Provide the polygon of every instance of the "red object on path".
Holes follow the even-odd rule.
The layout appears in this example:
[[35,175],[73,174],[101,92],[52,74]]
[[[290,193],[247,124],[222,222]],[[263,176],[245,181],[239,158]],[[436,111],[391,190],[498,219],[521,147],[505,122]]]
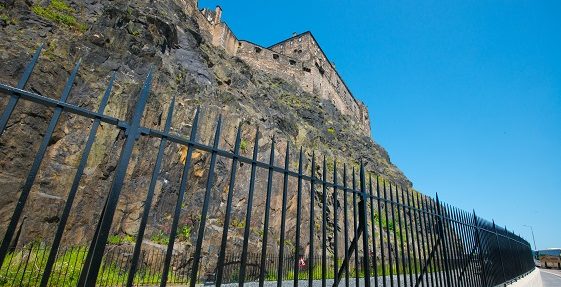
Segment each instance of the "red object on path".
[[300,268],[304,268],[306,265],[305,259],[302,257],[301,257],[298,262],[299,269]]

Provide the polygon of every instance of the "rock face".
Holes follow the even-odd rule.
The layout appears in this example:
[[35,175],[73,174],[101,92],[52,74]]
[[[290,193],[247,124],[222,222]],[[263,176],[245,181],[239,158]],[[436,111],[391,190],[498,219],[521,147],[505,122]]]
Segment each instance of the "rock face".
[[[410,187],[411,183],[391,162],[385,150],[373,141],[363,124],[347,115],[338,104],[321,94],[319,89],[304,89],[301,83],[271,69],[258,69],[248,60],[212,43],[213,37],[200,19],[209,22],[199,11],[195,1],[179,0],[153,1],[80,1],[0,0],[0,60],[0,82],[15,86],[30,56],[41,42],[45,48],[26,89],[47,97],[58,98],[76,61],[81,58],[82,63],[68,102],[96,111],[112,71],[117,72],[117,79],[105,113],[123,120],[130,119],[138,93],[149,68],[153,66],[155,78],[142,123],[145,127],[163,130],[167,110],[173,97],[177,100],[171,132],[188,137],[195,108],[201,105],[202,117],[199,129],[200,141],[207,144],[212,142],[217,117],[220,113],[225,118],[220,148],[232,151],[238,124],[243,123],[242,154],[251,158],[256,127],[260,127],[258,160],[268,162],[272,137],[276,135],[275,164],[282,167],[287,143],[292,147],[303,146],[306,158],[303,170],[321,175],[321,168],[311,172],[310,162],[312,151],[327,158],[330,170],[337,159],[340,181],[344,162],[349,167],[349,176],[362,158],[367,169],[399,185]],[[52,240],[92,122],[82,117],[64,113],[50,142],[24,212],[20,245],[35,240]],[[0,141],[0,234],[4,234],[20,191],[52,114],[52,109],[20,100]],[[63,238],[64,245],[84,245],[91,239],[109,189],[124,138],[122,131],[105,123],[99,129]],[[112,234],[123,237],[136,235],[159,143],[157,138],[143,137],[137,141],[113,223]],[[170,227],[183,167],[182,155],[185,150],[178,144],[167,144],[145,238],[151,245],[164,243]],[[191,254],[197,233],[210,159],[209,153],[196,151],[180,218],[177,251]],[[217,255],[222,232],[231,160],[218,157],[203,248],[207,269]],[[234,192],[233,212],[229,235],[228,250],[233,253],[240,249],[243,236],[251,166],[240,165]],[[259,169],[257,173],[249,249],[258,253],[261,245],[267,170]],[[279,239],[282,192],[282,174],[274,174],[269,241],[270,254],[276,253]],[[315,227],[319,236],[321,219],[321,185],[311,194],[308,182],[304,190],[302,214],[302,249],[309,241],[308,230],[311,195],[315,197]],[[291,180],[287,208],[287,249],[294,250],[296,202],[296,182]],[[327,215],[331,221],[335,212],[341,213],[342,196],[338,196],[339,208],[334,210],[334,199],[329,195]],[[293,148],[290,154],[290,169],[297,170],[298,149]],[[5,107],[8,98],[4,94],[0,99],[0,110]],[[329,251],[334,247],[331,234]],[[338,229],[343,228],[341,214]],[[327,233],[333,234],[332,224]]]

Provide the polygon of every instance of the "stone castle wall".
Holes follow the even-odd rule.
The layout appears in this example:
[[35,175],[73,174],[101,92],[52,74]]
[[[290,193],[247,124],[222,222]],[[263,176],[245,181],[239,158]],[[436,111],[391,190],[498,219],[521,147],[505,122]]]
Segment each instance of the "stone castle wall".
[[319,46],[313,36],[310,32],[306,32],[273,45],[269,49],[284,55],[292,57],[301,61],[303,66],[309,69],[312,79],[313,91],[320,94],[324,98],[331,100],[337,108],[345,114],[354,116],[366,131],[370,132],[370,122],[366,106],[361,102],[354,98],[351,92],[334,67]]
[[[349,89],[310,32],[306,32],[292,37],[267,48],[261,46],[248,41],[238,40],[228,25],[221,20],[222,9],[218,6],[215,10],[203,9],[199,11],[198,8],[192,10],[193,15],[201,30],[211,41],[213,45],[223,48],[228,54],[237,56],[256,68],[266,71],[284,79],[294,81],[299,84],[305,91],[316,94],[327,100],[331,101],[342,113],[353,118],[359,128],[363,130],[370,137],[370,120],[368,111],[365,105],[354,97]],[[197,7],[197,0],[190,0],[193,4]]]

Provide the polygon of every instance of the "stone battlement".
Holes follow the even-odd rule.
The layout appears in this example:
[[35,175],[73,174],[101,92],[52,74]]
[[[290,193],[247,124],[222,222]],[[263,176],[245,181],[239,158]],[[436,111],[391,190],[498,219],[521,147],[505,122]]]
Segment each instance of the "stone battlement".
[[300,85],[303,90],[318,95],[322,98],[331,101],[343,114],[348,116],[356,122],[366,135],[370,136],[370,122],[368,110],[362,102],[356,99],[344,81],[319,45],[311,32],[305,32],[291,37],[269,47],[264,47],[251,42],[238,39],[226,23],[221,20],[222,9],[219,5],[214,10],[204,9],[198,10],[196,1],[194,1],[193,15],[201,30],[214,46],[222,47],[227,53],[238,57],[254,67],[274,74],[286,80],[294,81]]

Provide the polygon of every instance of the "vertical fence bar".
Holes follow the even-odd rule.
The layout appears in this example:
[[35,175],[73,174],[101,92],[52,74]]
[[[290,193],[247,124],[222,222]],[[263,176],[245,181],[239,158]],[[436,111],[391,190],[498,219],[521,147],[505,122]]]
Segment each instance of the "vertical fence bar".
[[[399,198],[398,185],[395,186],[396,194],[396,200],[397,212],[399,229],[400,237],[401,250],[402,266],[402,272],[404,285],[407,286],[407,274],[406,270],[405,251],[403,236],[402,222],[400,208],[401,208],[401,204]],[[403,208],[404,218],[405,216],[405,209]]]
[[433,246],[433,250],[434,254],[432,262],[433,266],[433,272],[431,272],[431,276],[433,276],[437,286],[445,286],[445,284],[442,280],[442,268],[440,260],[442,256],[441,248],[443,245],[443,240],[440,234],[437,216],[432,205],[433,200],[430,197],[422,196],[422,201],[425,205],[427,220],[428,223],[431,227],[431,238]]
[[400,269],[398,252],[399,252],[398,242],[396,232],[396,226],[397,226],[395,214],[395,203],[393,197],[393,192],[392,185],[391,183],[389,184],[390,202],[391,214],[393,226],[393,230],[394,248],[396,271],[397,286],[400,287],[401,285],[400,279],[399,276]]
[[372,176],[373,175],[369,174],[369,194],[368,198],[370,199],[370,210],[371,228],[372,246],[373,254],[372,258],[374,271],[374,283],[375,287],[378,287],[378,271],[377,258],[376,237],[375,226],[376,224],[375,219],[374,202],[373,189],[372,180]]
[[[380,191],[380,180],[379,182],[380,177],[378,176],[377,175],[376,180],[377,199],[378,213],[379,233],[380,235],[380,249],[381,255],[382,271],[383,283],[383,287],[386,287],[386,268],[385,264],[384,247],[383,233],[382,214],[381,202]],[[385,189],[385,185],[384,183],[384,187]],[[384,199],[385,200],[385,196]],[[385,205],[385,201],[384,202]]]
[[[401,192],[402,204],[404,205],[403,210],[403,220],[405,232],[407,247],[408,268],[409,276],[409,287],[413,286],[413,272],[411,258],[412,260],[411,252],[412,254],[411,245],[412,241],[413,243],[412,235],[409,234],[409,230],[408,226],[407,215],[411,213],[411,207],[406,201],[405,196],[405,192],[403,186],[401,186]],[[412,222],[411,220],[410,223]]]
[[[465,275],[466,280],[464,282],[470,286],[474,286],[475,284],[472,280],[470,272],[471,265],[469,260],[469,256],[471,256],[471,252],[470,248],[472,245],[471,239],[468,234],[466,226],[467,222],[463,216],[463,213],[445,204],[444,209],[448,214],[451,214],[452,218],[460,222],[457,224],[460,235],[460,238],[462,238],[462,249],[456,245],[456,254],[460,256],[462,261],[460,265],[462,271],[458,269],[458,273],[457,277],[461,282],[463,274],[461,272],[467,272],[467,275]],[[452,235],[449,235],[449,238],[453,239]]]
[[216,162],[218,147],[220,140],[221,128],[222,120],[222,116],[220,116],[217,123],[214,138],[213,148],[211,154],[211,158],[209,170],[203,204],[199,226],[195,251],[193,259],[193,266],[191,270],[190,282],[190,286],[194,287],[197,281],[198,269],[201,258],[201,254],[202,244],[203,243],[206,225],[206,220],[209,206],[210,196],[214,181],[214,173]]
[[[438,207],[435,207],[435,205],[439,205],[432,198],[428,198],[427,203],[431,211],[431,219],[435,227],[439,237],[441,244],[437,247],[436,252],[436,261],[435,261],[438,271],[436,275],[440,286],[446,286],[451,287],[451,285],[446,285],[447,275],[443,274],[442,269],[444,268],[445,272],[450,269],[446,268],[447,264],[449,264],[450,258],[446,256],[447,252],[447,245],[445,244],[447,239],[443,232],[444,228],[443,219],[441,218],[442,214],[438,212]],[[449,280],[452,282],[453,278]]]
[[[18,89],[24,89],[33,71],[39,57],[42,49],[44,45],[42,43],[36,50],[31,60],[27,65],[22,76],[19,81],[16,87]],[[0,117],[0,137],[1,137],[6,127],[8,121],[15,108],[16,105],[20,97],[18,94],[12,93],[10,99],[1,116]],[[0,259],[4,259],[1,256]],[[0,263],[4,261],[0,260]]]
[[493,232],[495,237],[497,249],[499,256],[500,263],[500,267],[502,271],[502,281],[499,282],[502,283],[506,282],[506,277],[505,273],[504,262],[501,247],[501,245],[499,241],[499,238],[494,220],[492,222]]
[[269,168],[268,175],[266,196],[265,209],[264,220],[263,235],[261,255],[261,259],[259,281],[259,286],[263,287],[266,272],[265,267],[266,260],[267,254],[268,232],[269,226],[270,206],[272,186],[273,176],[273,172],[275,152],[275,139],[273,136],[271,147],[269,163]]
[[242,256],[240,269],[239,286],[243,287],[245,281],[245,277],[247,261],[248,254],[247,253],[249,241],[251,219],[251,215],[253,204],[253,198],[255,183],[256,168],[257,162],[258,151],[259,129],[257,128],[255,136],[251,169],[250,183],[248,195],[248,200],[246,210],[246,215],[244,233],[244,238],[242,250]]
[[[100,224],[101,226],[101,220],[98,220],[94,234],[89,246],[86,250],[86,256],[83,267],[82,268],[77,286],[84,286],[88,270],[87,266],[91,265],[92,257],[92,253],[88,251],[95,249],[94,248],[99,234]],[[108,198],[106,197],[104,205],[101,214],[102,215],[104,214],[107,207]]]
[[[87,163],[88,157],[94,142],[97,130],[100,124],[100,119],[95,119],[92,125],[79,165],[78,165],[72,185],[66,200],[64,209],[57,227],[47,262],[41,279],[40,286],[47,286],[48,282],[56,257],[69,214],[82,176]],[[115,78],[115,73],[113,73],[111,77],[107,88],[102,99],[97,113],[103,114],[109,98]]]
[[296,222],[296,232],[295,237],[296,237],[295,241],[296,245],[295,248],[294,271],[294,287],[298,287],[299,273],[300,247],[300,229],[301,219],[302,197],[302,187],[303,165],[303,152],[302,147],[300,147],[298,167],[298,176],[297,195],[297,199]]
[[464,232],[469,239],[470,244],[474,251],[467,259],[470,267],[470,282],[472,286],[476,286],[482,282],[477,281],[476,275],[475,262],[474,256],[476,256],[476,251],[478,251],[478,247],[476,244],[475,232],[471,232],[473,227],[473,223],[472,223],[468,213],[463,210],[460,214],[463,220],[466,224],[464,228]]
[[[31,168],[21,189],[20,196],[16,204],[16,206],[12,215],[2,242],[0,246],[0,263],[3,262],[7,253],[19,221],[23,213],[23,210],[38,172],[52,136],[63,111],[63,107],[57,106],[54,111],[46,131],[39,148],[36,154]],[[80,59],[76,64],[69,77],[60,98],[60,102],[66,102],[71,90],[81,62]],[[25,72],[24,77],[20,82],[27,81],[26,76],[29,77],[27,72],[31,73],[33,66],[28,66],[29,71]],[[8,113],[8,106],[6,110]]]
[[289,167],[290,144],[287,142],[286,152],[285,157],[285,162],[283,174],[284,175],[283,180],[282,203],[281,212],[281,225],[280,234],[279,257],[279,262],[277,272],[277,287],[281,287],[282,285],[284,264],[285,260],[284,255],[284,246],[286,227],[286,215],[288,191]]
[[[21,278],[19,281],[18,287],[19,286],[23,286],[23,281],[25,278],[25,274],[27,270],[28,264],[29,266],[29,261],[31,257],[33,250],[33,245],[32,243],[29,247],[29,251],[27,256],[25,260],[24,269],[23,269]],[[19,267],[18,269],[18,274],[19,272]],[[17,277],[18,276],[14,277],[17,278]],[[23,251],[22,254],[23,255]],[[22,257],[23,260],[23,256]],[[16,274],[17,276],[17,273]]]
[[405,195],[406,193],[407,206],[409,206],[409,220],[410,224],[411,238],[413,258],[413,267],[414,273],[411,274],[411,286],[415,286],[417,274],[421,271],[417,268],[418,263],[420,254],[417,254],[419,241],[419,235],[416,231],[416,220],[415,216],[416,212],[415,206],[411,204],[410,196],[413,191],[406,189]]
[[308,276],[308,286],[312,286],[313,282],[314,258],[314,209],[315,204],[314,200],[315,196],[315,174],[316,170],[315,159],[315,150],[312,154],[312,161],[310,179],[310,209],[309,232],[309,253]]
[[448,209],[446,204],[439,203],[443,216],[444,234],[448,239],[450,250],[449,255],[451,259],[451,265],[453,279],[453,283],[457,282],[461,287],[462,279],[462,271],[466,269],[468,265],[465,259],[465,253],[469,252],[466,248],[468,243],[468,239],[464,233],[464,224],[460,217],[455,212]]
[[[475,239],[473,235],[470,231],[472,226],[470,223],[470,219],[465,211],[461,210],[457,210],[455,214],[459,214],[461,221],[465,223],[464,228],[464,233],[467,238],[469,246],[473,251],[469,254],[467,254],[466,258],[467,270],[469,270],[469,284],[472,286],[477,286],[479,282],[475,279],[475,262],[473,258],[475,254],[475,250],[477,250],[475,243]],[[449,208],[454,208],[450,206]]]
[[[347,178],[347,169],[346,164],[344,164],[343,175],[343,184],[344,188],[343,192],[344,196],[344,238],[344,257],[348,262],[350,257],[348,252],[349,248],[348,242],[349,243],[348,217],[348,202],[347,197],[348,193]],[[345,266],[345,286],[348,287],[350,282],[349,281],[349,267],[348,263]]]
[[458,268],[456,278],[461,281],[462,272],[464,272],[465,282],[464,286],[468,284],[472,286],[476,285],[472,282],[471,273],[471,265],[469,259],[471,253],[472,247],[472,243],[468,233],[467,232],[467,223],[465,222],[465,218],[463,218],[463,212],[455,209],[449,205],[445,204],[442,204],[444,211],[448,214],[450,225],[452,224],[452,220],[456,220],[458,228],[460,234],[459,238],[459,242],[451,242],[454,240],[453,233],[452,235],[453,230],[449,230],[449,237],[451,243],[455,248],[456,257],[459,257]]
[[100,219],[101,222],[98,235],[93,250],[87,251],[92,254],[90,265],[86,267],[88,271],[85,280],[86,287],[95,285],[100,266],[111,225],[113,220],[113,216],[116,208],[129,163],[135,143],[141,132],[140,123],[149,94],[152,80],[152,71],[150,70],[140,94],[140,98],[136,105],[131,123],[126,132],[126,138],[115,173],[111,189],[107,198],[107,207],[102,215]]
[[[167,141],[167,137],[163,137],[160,142],[159,148],[151,178],[149,187],[144,204],[144,208],[135,244],[130,268],[127,280],[127,286],[132,286],[137,269],[140,254],[145,231],[148,220],[149,213],[151,208],[157,180],[161,170],[161,166]],[[172,100],[168,110],[164,131],[165,134],[168,134],[171,128],[173,113],[175,102],[175,96]]]
[[324,155],[323,161],[323,165],[322,188],[322,287],[326,287],[327,267],[327,219],[327,171],[326,157]]
[[383,192],[384,190],[384,207],[385,211],[386,233],[388,252],[389,265],[390,285],[392,287],[394,286],[393,273],[392,251],[391,246],[390,238],[389,225],[389,217],[388,206],[387,202],[389,201],[388,199],[386,185],[386,181],[384,181]]
[[352,171],[352,185],[353,207],[353,232],[354,240],[356,240],[356,247],[354,250],[355,271],[354,269],[355,283],[357,287],[358,287],[360,282],[359,276],[358,247],[358,224],[357,220],[358,218],[357,201],[357,197],[356,192],[357,194],[356,182],[355,169],[353,166]]
[[[462,223],[455,216],[455,214],[449,211],[444,203],[437,201],[436,203],[437,213],[440,209],[441,228],[441,232],[448,242],[448,253],[442,253],[448,255],[448,261],[444,260],[445,266],[447,261],[450,269],[451,280],[452,286],[462,286],[461,272],[463,268],[463,258],[465,251],[460,250],[459,241],[462,241],[461,245],[465,250],[465,243],[466,239],[463,237],[462,228]],[[446,252],[446,249],[442,250]]]
[[485,262],[483,259],[483,249],[481,243],[481,237],[478,223],[478,219],[476,215],[475,210],[473,210],[474,229],[477,247],[478,247],[478,257],[480,262],[481,286],[487,286],[487,280],[485,266]]
[[[241,122],[238,127],[234,147],[234,155],[232,161],[230,177],[227,199],[225,215],[221,244],[217,265],[216,286],[219,287],[222,285],[223,276],[224,272],[224,264],[228,234],[229,227],[232,210],[232,206],[233,194],[234,190],[239,158],[239,154],[241,142]],[[288,146],[287,148],[287,154],[288,152]]]
[[[169,240],[164,261],[162,275],[160,283],[162,287],[166,286],[170,266],[173,253],[173,247],[175,239],[177,227],[178,225],[181,211],[181,207],[183,202],[188,183],[188,178],[189,178],[192,155],[194,148],[192,144],[189,144],[188,147],[182,174],[179,192],[177,200],[175,206],[174,213]],[[200,109],[198,108],[195,114],[190,135],[190,141],[194,143],[197,139],[197,133],[199,118]]]
[[427,266],[430,267],[432,266],[432,270],[429,269],[431,284],[433,286],[440,286],[436,279],[434,275],[436,267],[435,265],[436,259],[436,255],[431,258],[430,253],[435,252],[437,247],[434,233],[435,231],[435,225],[431,222],[430,211],[425,201],[425,196],[417,194],[419,198],[420,196],[419,202],[423,211],[423,227],[429,226],[430,232],[426,231],[427,240],[427,244],[432,247],[431,252],[428,252]]
[[338,211],[338,194],[337,165],[337,161],[338,160],[334,159],[333,180],[333,205],[334,210],[333,214],[334,242],[334,272],[334,276],[337,276],[338,268],[338,215],[337,217]]
[[362,226],[363,249],[364,263],[363,261],[364,269],[364,273],[365,287],[371,287],[370,276],[370,266],[369,257],[370,257],[368,245],[368,231],[367,202],[366,181],[365,177],[364,164],[361,159],[360,172],[360,182],[361,196],[362,196],[359,209],[359,216],[361,216]]
[[[420,247],[421,261],[425,264],[420,266],[420,270],[421,274],[420,275],[419,280],[423,282],[424,286],[430,286],[433,284],[429,284],[429,275],[423,273],[428,271],[429,259],[427,253],[427,249],[429,242],[427,233],[425,232],[426,226],[424,219],[424,210],[420,202],[418,192],[416,195],[412,195],[413,200],[413,204],[417,206],[417,210],[418,222],[417,222],[420,226],[419,230],[421,233],[421,243]],[[424,239],[427,238],[427,240]]]

